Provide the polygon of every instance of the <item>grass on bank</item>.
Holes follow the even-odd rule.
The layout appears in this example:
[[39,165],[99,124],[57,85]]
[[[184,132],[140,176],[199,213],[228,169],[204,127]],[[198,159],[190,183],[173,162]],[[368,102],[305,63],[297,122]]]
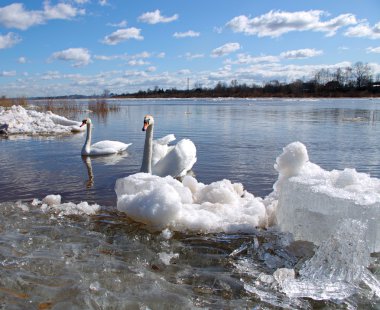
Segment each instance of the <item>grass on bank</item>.
[[83,114],[88,112],[102,118],[106,117],[110,112],[120,112],[120,105],[116,103],[111,103],[105,99],[97,98],[99,99],[91,99],[86,103],[82,101],[63,99],[53,99],[33,100],[29,100],[25,98],[12,98],[0,97],[0,106],[5,108],[9,108],[14,105],[18,105],[31,108],[36,109],[43,112],[50,111],[53,113],[67,117],[75,117],[79,114]]

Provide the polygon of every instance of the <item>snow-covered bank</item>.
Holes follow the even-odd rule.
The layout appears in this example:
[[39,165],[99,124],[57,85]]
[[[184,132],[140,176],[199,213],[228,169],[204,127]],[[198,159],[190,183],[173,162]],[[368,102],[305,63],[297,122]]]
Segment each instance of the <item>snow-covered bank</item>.
[[49,111],[45,113],[26,109],[21,106],[13,106],[9,109],[0,108],[0,125],[7,125],[7,130],[8,134],[20,134],[39,135],[37,134],[50,135],[84,131],[84,127],[80,128],[81,122],[70,120],[62,116],[57,115]]

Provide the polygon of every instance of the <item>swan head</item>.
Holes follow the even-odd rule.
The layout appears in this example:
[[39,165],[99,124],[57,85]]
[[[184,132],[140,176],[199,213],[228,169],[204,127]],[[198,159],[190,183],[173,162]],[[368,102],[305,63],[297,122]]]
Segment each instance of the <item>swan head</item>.
[[87,119],[82,120],[82,124],[79,126],[81,127],[87,124],[91,124],[91,119],[89,118],[85,118]]
[[154,121],[154,118],[150,115],[146,115],[144,118],[144,124],[142,130],[142,131],[146,131],[149,126],[153,125]]

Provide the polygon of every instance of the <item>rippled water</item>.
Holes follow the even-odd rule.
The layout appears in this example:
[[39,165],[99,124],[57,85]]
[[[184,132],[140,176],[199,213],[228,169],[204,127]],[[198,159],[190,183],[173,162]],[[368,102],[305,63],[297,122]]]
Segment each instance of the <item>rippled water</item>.
[[[344,301],[315,301],[299,298],[290,299],[260,279],[281,267],[296,268],[314,252],[310,243],[292,242],[290,236],[271,230],[241,235],[176,233],[169,239],[163,234],[152,233],[115,211],[116,199],[114,188],[116,179],[137,172],[141,164],[144,134],[141,130],[144,115],[149,113],[155,117],[155,138],[174,133],[178,139],[186,137],[194,141],[197,148],[198,160],[193,169],[198,180],[207,183],[225,178],[242,183],[249,192],[262,197],[270,193],[277,176],[273,164],[285,145],[294,141],[300,141],[306,145],[311,161],[328,170],[351,167],[380,178],[379,136],[380,132],[380,100],[354,99],[324,100],[156,100],[120,101],[121,110],[103,119],[90,115],[94,124],[93,141],[110,139],[133,143],[125,155],[87,159],[80,157],[80,151],[85,138],[84,134],[53,137],[12,136],[7,139],[0,139],[0,203],[0,308],[9,309],[194,309],[198,308],[221,309],[333,308],[337,309],[358,308],[378,308],[380,304],[367,293],[359,293]],[[102,205],[102,212],[92,216],[63,216],[54,211],[45,212],[39,207],[30,203],[33,198],[41,199],[49,194],[61,194],[64,202],[88,201]],[[378,259],[372,265],[375,274],[379,274]],[[78,115],[79,121],[86,115]]]

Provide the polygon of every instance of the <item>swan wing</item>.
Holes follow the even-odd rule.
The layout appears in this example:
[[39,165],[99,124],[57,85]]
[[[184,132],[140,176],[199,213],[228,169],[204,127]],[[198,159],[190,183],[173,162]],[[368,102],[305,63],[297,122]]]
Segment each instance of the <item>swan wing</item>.
[[90,155],[104,155],[118,153],[126,150],[131,144],[131,143],[127,144],[122,142],[117,141],[105,140],[104,141],[100,141],[92,145],[91,146],[91,151]]
[[174,177],[179,177],[183,176],[190,170],[191,170],[197,159],[196,156],[196,148],[194,144],[191,140],[187,139],[183,139],[170,149],[166,155],[157,162],[154,166],[152,164],[152,170],[153,174],[160,176],[165,176],[170,175]]
[[170,134],[168,135],[167,135],[159,139],[154,140],[153,143],[155,144],[166,145],[175,140],[176,140],[175,136],[174,134]]
[[175,146],[169,146],[168,144],[176,139],[173,133],[163,137],[159,139],[153,141],[152,150],[152,160],[151,162],[153,167],[158,161],[159,161],[167,155],[167,153]]

